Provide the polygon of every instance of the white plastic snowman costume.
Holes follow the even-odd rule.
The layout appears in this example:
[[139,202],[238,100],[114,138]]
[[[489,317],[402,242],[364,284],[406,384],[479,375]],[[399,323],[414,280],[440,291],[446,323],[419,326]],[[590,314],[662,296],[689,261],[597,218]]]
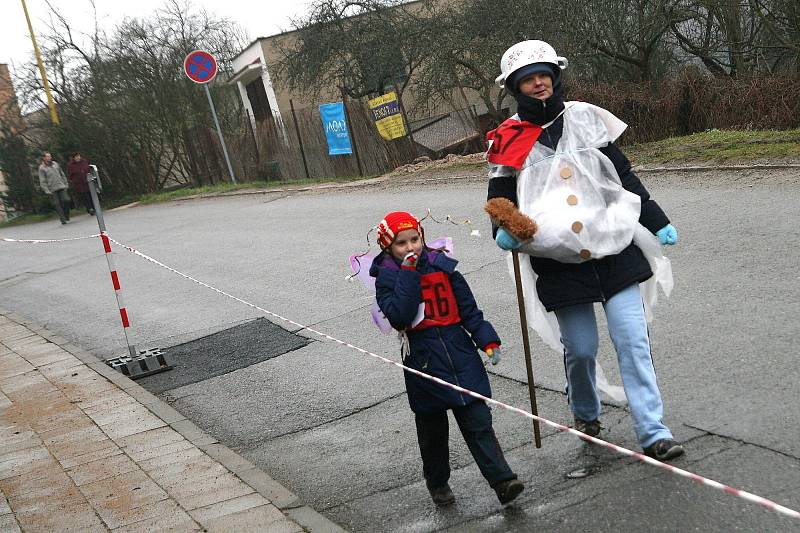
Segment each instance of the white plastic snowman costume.
[[[623,188],[618,174],[613,164],[599,149],[615,141],[628,126],[606,109],[582,102],[565,102],[562,135],[555,150],[536,142],[519,169],[499,164],[491,164],[490,177],[517,175],[518,208],[537,223],[538,229],[533,240],[522,245],[519,250],[532,256],[549,258],[565,263],[578,263],[619,253],[633,242],[642,250],[655,274],[641,285],[647,320],[652,320],[652,308],[657,300],[656,284],[669,296],[673,283],[670,262],[663,254],[658,239],[638,222],[641,205],[639,196]],[[546,343],[559,352],[563,351],[558,324],[554,313],[546,312],[536,293],[536,276],[529,261],[520,261],[523,287],[529,324]],[[510,47],[501,60],[502,75],[496,81],[501,85],[510,74],[525,65],[544,62],[551,63],[562,69],[567,65],[566,59],[557,56],[551,46],[541,41],[526,41]],[[621,388],[608,385],[598,365],[598,387],[616,400],[625,399]],[[510,121],[520,121],[516,114]]]

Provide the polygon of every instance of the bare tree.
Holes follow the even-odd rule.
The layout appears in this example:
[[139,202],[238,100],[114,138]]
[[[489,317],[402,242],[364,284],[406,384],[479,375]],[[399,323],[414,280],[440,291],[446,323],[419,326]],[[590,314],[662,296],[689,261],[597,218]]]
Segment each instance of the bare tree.
[[503,110],[507,92],[498,88],[494,81],[500,70],[500,59],[504,51],[516,42],[531,39],[543,39],[557,47],[566,46],[565,23],[557,6],[542,0],[467,0],[459,10],[451,10],[446,4],[432,9],[423,23],[428,27],[424,34],[428,55],[422,64],[414,81],[415,97],[420,103],[435,107],[440,100],[455,106],[461,105],[477,96],[495,122],[501,122],[507,115]]
[[795,0],[749,0],[750,11],[761,20],[764,26],[766,36],[761,43],[761,56],[768,62],[767,69],[772,73],[784,71],[795,74],[800,74],[800,4]]
[[397,83],[401,92],[424,57],[424,51],[420,44],[422,29],[414,24],[418,20],[400,0],[322,0],[313,4],[309,15],[292,23],[296,29],[296,40],[279,47],[281,57],[276,74],[292,89],[314,96],[333,88],[353,98],[380,94]]
[[661,78],[675,61],[666,38],[674,21],[671,5],[675,0],[579,0],[568,4],[568,10],[573,16],[569,19],[572,25],[570,48],[592,64],[595,77],[607,80],[646,81]]
[[[164,7],[148,18],[126,20],[109,34],[104,33],[96,19],[94,32],[89,35],[77,34],[68,19],[54,8],[49,31],[42,37],[44,52],[62,122],[61,128],[46,127],[45,137],[38,141],[55,152],[66,153],[73,150],[81,150],[105,171],[109,191],[119,196],[153,191],[162,188],[166,183],[197,182],[213,178],[201,172],[195,160],[190,156],[193,133],[210,125],[208,106],[202,92],[182,74],[183,58],[192,49],[203,48],[215,54],[223,68],[245,43],[243,32],[232,23],[196,9],[187,1],[168,0]],[[42,109],[40,81],[31,67],[22,70],[21,90],[27,109]],[[224,123],[235,122],[239,104],[236,95],[230,90],[217,93],[218,108]]]
[[671,28],[678,45],[691,56],[697,58],[713,75],[735,77],[745,75],[752,71],[756,63],[757,42],[763,28],[763,22],[757,17],[753,16],[746,1],[736,0],[681,0],[671,7]]

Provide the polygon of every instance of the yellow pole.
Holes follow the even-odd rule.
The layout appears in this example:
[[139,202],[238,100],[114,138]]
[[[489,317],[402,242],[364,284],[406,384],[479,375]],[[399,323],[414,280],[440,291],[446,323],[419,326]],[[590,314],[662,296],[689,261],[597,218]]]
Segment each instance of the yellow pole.
[[27,8],[25,0],[21,0],[34,50],[47,98],[50,112],[51,120],[54,125],[60,125],[54,101],[52,97],[48,80],[37,42],[35,36]]

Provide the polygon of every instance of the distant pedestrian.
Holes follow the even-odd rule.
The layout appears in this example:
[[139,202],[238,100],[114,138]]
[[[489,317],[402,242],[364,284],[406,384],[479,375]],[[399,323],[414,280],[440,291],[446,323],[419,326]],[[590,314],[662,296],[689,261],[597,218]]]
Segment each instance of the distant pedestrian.
[[[489,397],[491,392],[488,376],[478,352],[479,346],[495,364],[500,358],[500,339],[491,324],[485,320],[463,275],[454,269],[458,262],[442,252],[426,247],[419,221],[407,212],[391,212],[378,225],[377,239],[382,251],[374,260],[369,273],[375,280],[377,304],[391,325],[406,336],[408,349],[401,355],[406,366]],[[414,413],[424,476],[432,500],[438,505],[452,504],[455,498],[448,484],[450,473],[448,439],[448,409],[452,411],[468,447],[480,470],[502,504],[511,503],[525,488],[507,463],[492,426],[491,412],[485,402],[406,371],[405,379],[410,407]]]
[[76,195],[82,204],[90,215],[94,215],[94,210],[91,195],[87,181],[87,177],[89,170],[89,164],[87,160],[83,159],[80,152],[74,152],[71,156],[69,163],[67,165],[67,173],[70,185],[75,197]]
[[50,196],[54,207],[60,219],[62,224],[67,224],[70,220],[70,204],[71,200],[67,191],[68,184],[66,176],[58,163],[53,160],[52,156],[49,152],[45,152],[42,157],[42,161],[38,169],[39,181],[41,189]]

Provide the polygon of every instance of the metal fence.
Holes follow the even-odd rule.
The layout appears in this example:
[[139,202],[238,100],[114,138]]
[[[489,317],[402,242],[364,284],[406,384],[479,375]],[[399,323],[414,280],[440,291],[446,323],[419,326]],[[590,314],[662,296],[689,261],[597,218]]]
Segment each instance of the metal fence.
[[[345,104],[354,153],[350,155],[329,155],[327,141],[319,111],[316,106],[299,109],[292,108],[280,121],[271,119],[252,121],[245,115],[234,129],[225,134],[235,172],[240,181],[262,181],[279,180],[286,181],[380,175],[423,156],[435,158],[451,153],[468,153],[481,149],[482,143],[474,108],[439,113],[432,116],[413,120],[408,125],[409,135],[388,142],[381,137],[365,102],[346,99]],[[192,173],[200,178],[199,183],[215,183],[214,176],[227,176],[218,141],[212,131],[193,131],[186,144],[191,146]]]

